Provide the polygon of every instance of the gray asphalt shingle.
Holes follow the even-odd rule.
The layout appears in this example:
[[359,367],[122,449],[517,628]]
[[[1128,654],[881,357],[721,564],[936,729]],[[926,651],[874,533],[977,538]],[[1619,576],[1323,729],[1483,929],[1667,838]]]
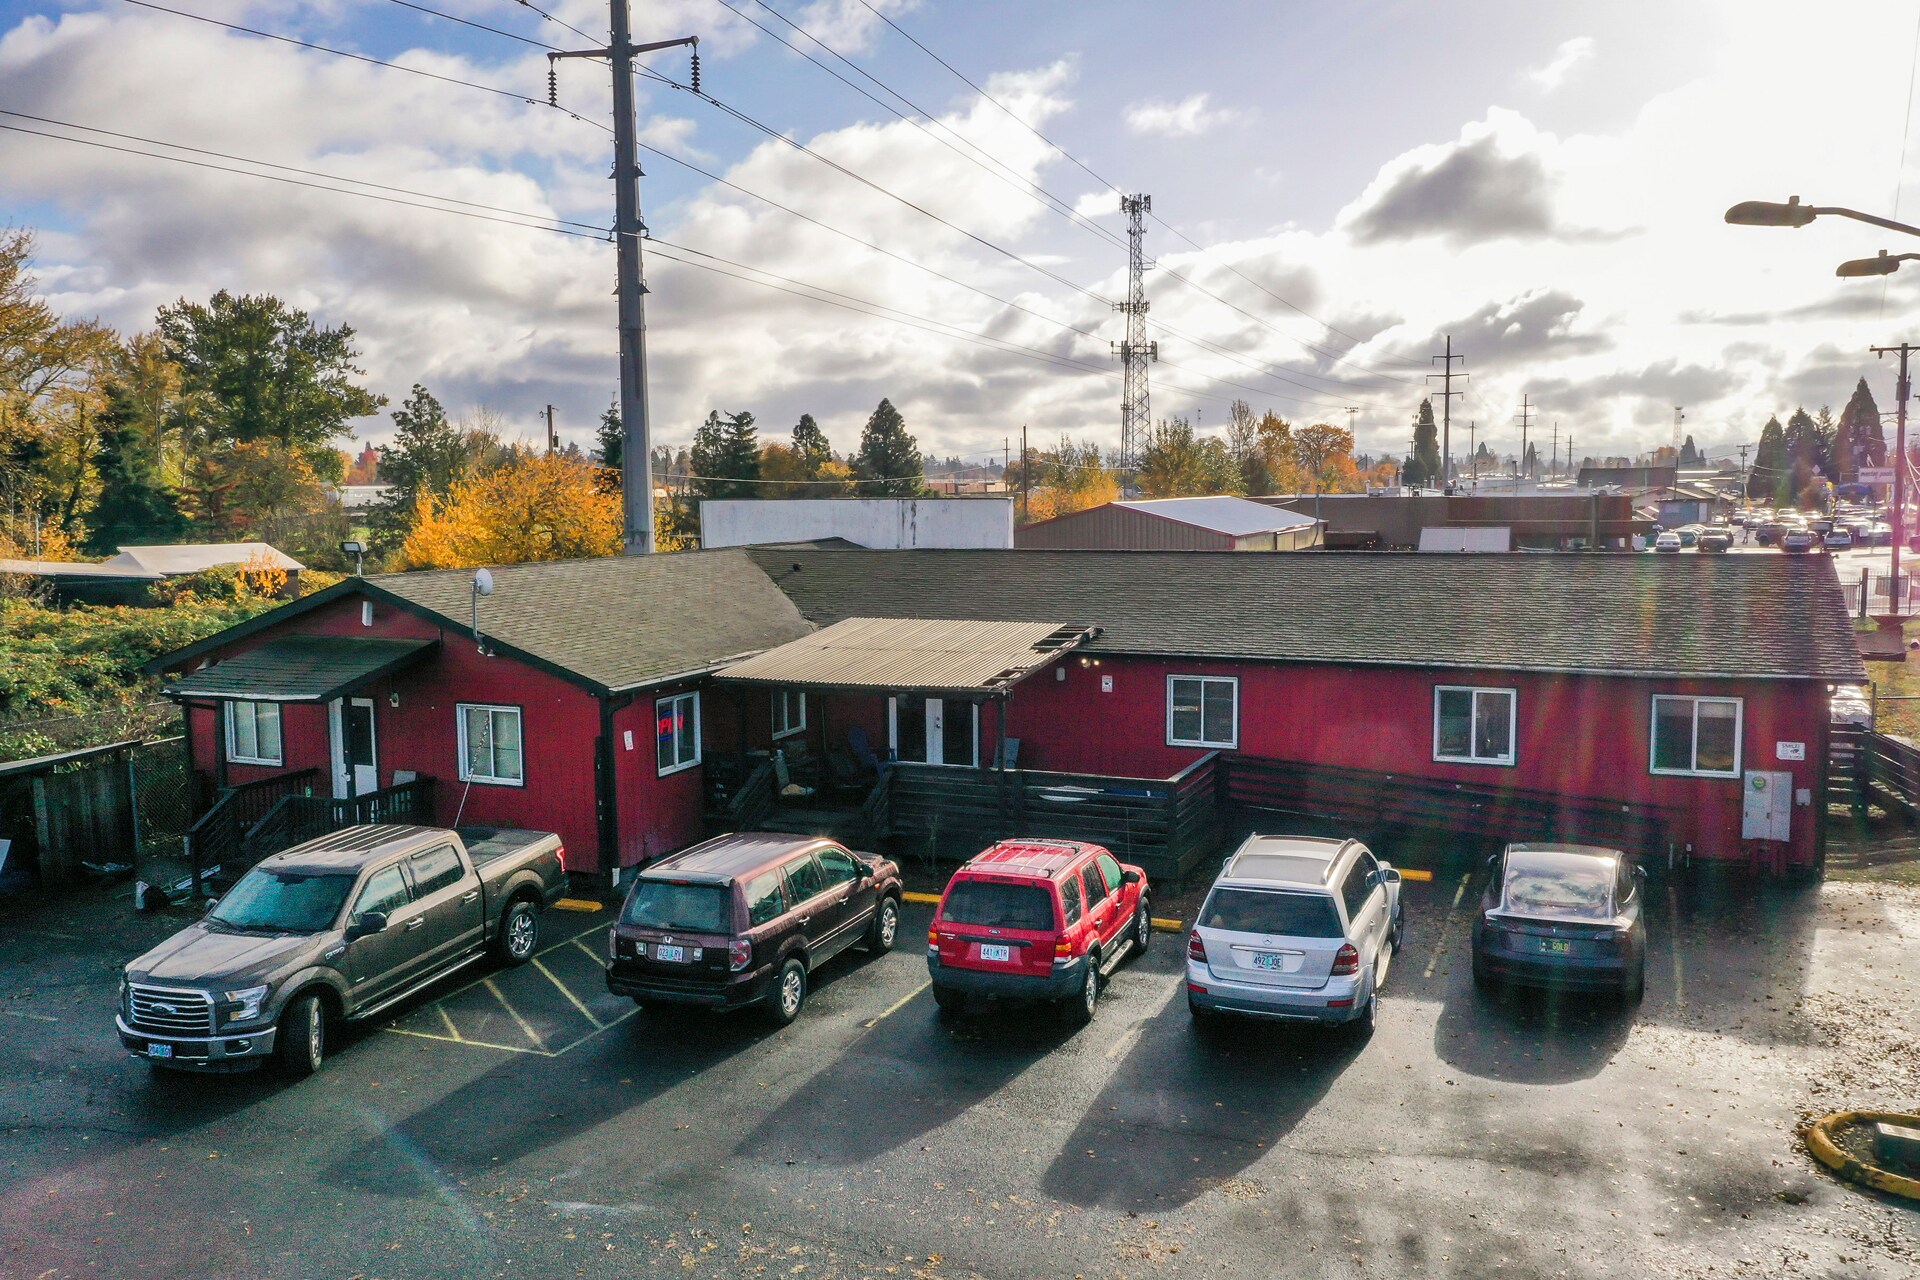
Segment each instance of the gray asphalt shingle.
[[1774,555],[1660,557],[1626,554],[1315,553],[1278,556],[1199,552],[995,551],[826,551],[758,549],[748,552],[816,626],[851,617],[920,617],[1061,622],[1103,628],[1087,651],[1290,661],[1596,672],[1668,676],[1704,675],[1861,681],[1866,678],[1838,583],[1824,558]]

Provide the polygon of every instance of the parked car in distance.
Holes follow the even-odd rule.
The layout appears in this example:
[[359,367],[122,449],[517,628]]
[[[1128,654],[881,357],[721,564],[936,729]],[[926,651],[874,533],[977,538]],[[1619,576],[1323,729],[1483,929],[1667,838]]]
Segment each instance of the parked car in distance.
[[1694,547],[1697,543],[1700,531],[1699,526],[1689,525],[1680,528],[1675,531],[1678,536],[1683,547]]
[[1825,534],[1824,545],[1828,552],[1850,550],[1855,542],[1852,535],[1847,529],[1836,527]]
[[1683,543],[1680,535],[1674,531],[1663,531],[1657,535],[1652,548],[1655,552],[1664,553],[1679,553],[1682,549]]
[[1760,523],[1750,525],[1755,543],[1762,546],[1778,546],[1790,526],[1780,521],[1765,521]]
[[1336,1025],[1351,1024],[1360,1034],[1370,1034],[1377,1018],[1378,990],[1404,929],[1400,873],[1356,840],[1253,834],[1224,864],[1200,909],[1189,937],[1186,981],[1189,1010],[1199,1026],[1220,1013]]
[[1790,553],[1807,553],[1816,550],[1820,545],[1820,541],[1812,531],[1804,528],[1793,527],[1786,530],[1780,538],[1780,545],[1783,552]]
[[1644,992],[1645,932],[1642,909],[1645,873],[1618,850],[1590,845],[1514,843],[1489,861],[1490,880],[1473,928],[1473,971],[1475,983],[1483,989],[1506,983],[1571,990],[1616,992],[1629,1001],[1638,1001]]
[[243,876],[201,919],[125,966],[116,1028],[127,1052],[162,1067],[206,1071],[246,1071],[272,1058],[292,1076],[310,1075],[322,1065],[333,1025],[370,1018],[488,954],[507,964],[524,964],[537,950],[540,912],[563,896],[567,876],[558,835],[517,829],[361,825],[331,833],[266,858]]
[[1873,727],[1873,707],[1867,688],[1859,685],[1839,685],[1834,687],[1830,697],[1830,722],[1836,724],[1850,724],[1869,729]]
[[1732,548],[1733,537],[1730,531],[1724,528],[1715,528],[1703,532],[1699,537],[1698,550],[1704,553],[1726,552]]
[[760,1007],[777,1026],[793,1022],[805,1004],[813,973],[839,953],[859,943],[872,953],[891,949],[898,931],[902,888],[899,867],[889,859],[852,852],[831,839],[786,833],[737,833],[716,837],[652,864],[633,881],[609,938],[608,989],[642,1006],[688,1005],[720,1010]]
[[927,961],[935,1000],[943,1014],[961,1011],[970,996],[1055,1002],[1069,1020],[1082,1026],[1094,1017],[1102,980],[1125,959],[1145,953],[1151,940],[1150,887],[1141,868],[1120,864],[1104,846],[1072,840],[1010,839],[994,844],[965,863],[949,881],[928,932]]

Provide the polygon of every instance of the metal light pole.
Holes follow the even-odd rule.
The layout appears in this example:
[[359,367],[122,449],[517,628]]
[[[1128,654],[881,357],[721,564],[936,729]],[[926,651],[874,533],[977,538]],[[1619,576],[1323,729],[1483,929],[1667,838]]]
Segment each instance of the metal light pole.
[[1908,398],[1910,394],[1909,355],[1920,348],[1905,342],[1893,347],[1876,347],[1871,349],[1877,357],[1896,352],[1901,360],[1896,389],[1897,428],[1894,465],[1891,564],[1891,605],[1894,615],[1900,615],[1907,593],[1902,590],[1900,568],[1904,537],[1904,480],[1907,462],[1905,441]]
[[[588,57],[611,61],[615,149],[613,179],[615,183],[618,317],[620,361],[619,411],[622,424],[623,543],[627,554],[648,554],[655,548],[645,347],[644,286],[641,242],[646,230],[641,218],[638,181],[643,174],[638,161],[632,61],[638,54],[687,45],[697,46],[697,36],[634,45],[630,38],[629,0],[609,0],[611,40],[605,48],[548,54],[550,60]],[[698,88],[697,54],[693,85]]]

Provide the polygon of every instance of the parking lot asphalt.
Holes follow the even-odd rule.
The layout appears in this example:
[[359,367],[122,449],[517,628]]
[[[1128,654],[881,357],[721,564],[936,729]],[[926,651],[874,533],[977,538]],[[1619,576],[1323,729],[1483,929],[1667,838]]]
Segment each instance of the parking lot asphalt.
[[1637,1010],[1600,1000],[1480,996],[1467,970],[1478,864],[1453,862],[1406,886],[1407,930],[1370,1043],[1252,1023],[1208,1040],[1192,1035],[1180,990],[1182,939],[1166,935],[1115,975],[1093,1026],[1075,1033],[1042,1012],[989,1007],[952,1022],[936,1016],[919,945],[931,909],[909,905],[898,951],[829,964],[798,1023],[777,1032],[748,1017],[641,1013],[604,992],[598,962],[607,915],[549,914],[539,966],[471,973],[343,1044],[316,1078],[170,1076],[123,1056],[110,1026],[118,964],[182,921],[135,916],[106,894],[61,899],[0,920],[0,1276],[391,1277],[548,1276],[1098,1276],[1268,1274],[1403,1276],[1912,1276],[1920,1212],[1834,1183],[1798,1151],[1789,1129],[1807,1110],[1919,1103],[1920,980],[1909,959],[1920,932],[1920,889],[1870,880],[1793,893],[1721,877],[1707,884],[1655,882],[1647,998]]

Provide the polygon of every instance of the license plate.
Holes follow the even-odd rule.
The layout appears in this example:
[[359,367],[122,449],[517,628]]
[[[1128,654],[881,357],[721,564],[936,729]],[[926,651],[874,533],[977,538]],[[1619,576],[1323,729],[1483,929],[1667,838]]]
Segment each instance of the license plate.
[[1285,962],[1285,957],[1277,953],[1254,953],[1251,957],[1252,967],[1259,969],[1272,970],[1283,970]]
[[991,961],[1008,961],[1011,957],[1011,946],[999,944],[981,944],[979,948],[981,959]]
[[669,962],[682,962],[685,958],[685,948],[677,945],[658,945],[656,949],[656,959]]
[[173,1045],[158,1043],[150,1043],[147,1047],[147,1055],[152,1058],[165,1059],[173,1057]]
[[1560,939],[1542,939],[1540,945],[1543,952],[1550,954],[1570,954],[1571,945],[1569,941]]

